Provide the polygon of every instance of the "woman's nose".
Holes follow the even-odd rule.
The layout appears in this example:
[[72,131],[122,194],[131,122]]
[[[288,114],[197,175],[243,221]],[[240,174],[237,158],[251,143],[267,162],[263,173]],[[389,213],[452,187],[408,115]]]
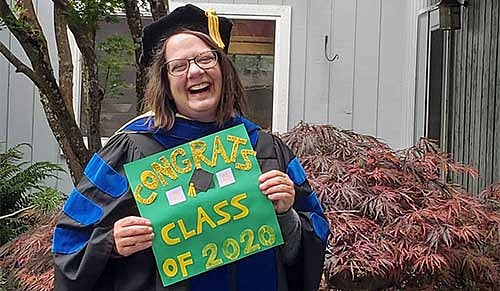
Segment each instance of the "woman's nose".
[[196,77],[203,73],[204,71],[203,69],[198,66],[194,60],[190,60],[190,62],[187,73],[187,77],[190,78]]

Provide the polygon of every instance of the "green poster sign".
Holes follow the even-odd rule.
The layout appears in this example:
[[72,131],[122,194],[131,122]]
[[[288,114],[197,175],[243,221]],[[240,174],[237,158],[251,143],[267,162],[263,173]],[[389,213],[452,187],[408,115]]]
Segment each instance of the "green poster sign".
[[245,128],[242,124],[124,165],[125,171],[141,215],[151,220],[155,235],[152,246],[156,261],[164,286],[166,286],[281,244],[283,241],[272,203],[260,192],[258,185],[258,178],[261,173],[257,160]]

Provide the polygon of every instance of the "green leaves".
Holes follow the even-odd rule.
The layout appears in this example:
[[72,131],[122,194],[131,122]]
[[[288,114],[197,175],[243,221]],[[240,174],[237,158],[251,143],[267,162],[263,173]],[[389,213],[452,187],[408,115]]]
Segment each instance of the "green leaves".
[[113,22],[116,19],[115,14],[123,9],[123,1],[119,0],[70,0],[70,8],[67,12],[68,20],[68,24],[75,25],[88,28],[88,31],[95,31],[98,27],[99,21]]
[[62,198],[60,193],[56,190],[45,186],[43,182],[48,178],[57,178],[57,172],[65,171],[60,166],[49,162],[39,162],[32,164],[23,160],[23,153],[22,149],[29,150],[32,148],[27,144],[20,144],[0,154],[0,245],[4,243],[19,233],[23,231],[30,222],[19,218],[17,214],[21,214],[20,210],[34,210],[35,214],[39,216],[50,213],[57,209],[61,204]]
[[123,95],[123,89],[129,88],[132,85],[124,81],[123,82],[122,73],[123,69],[127,67],[133,67],[135,63],[134,52],[134,44],[131,37],[116,34],[110,37],[98,44],[97,49],[98,50],[99,76],[105,90],[105,96],[118,96]]

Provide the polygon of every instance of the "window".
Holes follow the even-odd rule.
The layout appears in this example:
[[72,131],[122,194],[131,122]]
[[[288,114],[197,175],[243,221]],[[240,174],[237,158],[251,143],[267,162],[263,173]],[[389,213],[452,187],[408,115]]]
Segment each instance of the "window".
[[439,30],[437,10],[430,10],[419,15],[418,22],[417,45],[417,65],[415,107],[414,139],[415,143],[422,137],[426,137],[435,140],[441,148],[446,151],[446,136],[447,124],[446,120],[447,110],[446,88],[444,87],[446,72],[444,71],[446,58],[445,52],[446,40],[445,33]]
[[233,26],[231,42],[229,48],[229,55],[236,67],[243,84],[248,103],[247,114],[248,118],[264,128],[272,129],[273,88],[274,68],[274,29],[275,25],[274,21],[264,20],[243,20],[237,19],[233,21]]
[[[248,102],[247,116],[261,126],[276,131],[282,132],[287,130],[288,106],[289,49],[290,41],[290,6],[254,5],[209,4],[197,3],[203,9],[214,8],[218,14],[233,19],[233,28],[231,42],[229,49],[229,55],[238,70],[243,83]],[[103,102],[101,117],[101,133],[103,137],[108,137],[125,122],[136,116],[135,74],[134,57],[133,53],[124,59],[119,76],[122,81],[111,89],[109,87],[110,72],[100,67],[100,78],[103,84],[107,83],[107,93]],[[117,15],[117,23],[103,23],[96,36],[96,41],[98,46],[104,41],[120,36],[130,37],[125,15]],[[75,66],[74,93],[75,98],[74,105],[77,120],[79,120],[85,135],[86,113],[82,110],[85,99],[81,97],[82,75],[82,67]],[[79,64],[80,55],[77,51],[73,52],[75,64]],[[172,2],[170,9],[172,10],[185,3]],[[143,19],[145,25],[150,22],[150,17]]]
[[[211,8],[215,9],[218,15],[224,16],[233,20],[233,30],[229,53],[239,72],[249,101],[248,117],[263,127],[270,127],[272,131],[283,132],[287,131],[288,115],[289,73],[290,39],[291,10],[290,6],[267,5],[258,5],[203,3],[195,4],[203,9]],[[187,3],[181,2],[171,2],[171,10]]]

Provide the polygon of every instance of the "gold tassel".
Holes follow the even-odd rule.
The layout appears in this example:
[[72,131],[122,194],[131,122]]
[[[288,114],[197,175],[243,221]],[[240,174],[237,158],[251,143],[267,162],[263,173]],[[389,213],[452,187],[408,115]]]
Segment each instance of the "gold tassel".
[[208,30],[211,38],[222,50],[225,46],[221,38],[219,30],[219,20],[214,9],[210,8],[206,10],[205,15],[207,16],[208,20]]
[[188,192],[188,196],[192,197],[196,197],[197,194],[196,191],[194,184],[195,183],[190,183],[189,185]]

